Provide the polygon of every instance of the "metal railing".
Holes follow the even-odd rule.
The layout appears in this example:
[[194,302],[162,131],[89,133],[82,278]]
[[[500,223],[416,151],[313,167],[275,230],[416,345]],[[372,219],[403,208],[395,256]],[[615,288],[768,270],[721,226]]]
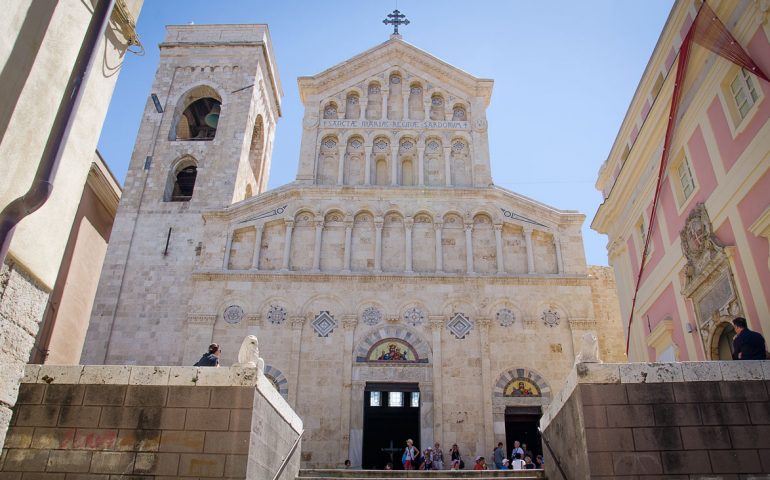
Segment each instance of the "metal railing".
[[569,479],[562,467],[561,463],[551,447],[550,443],[546,437],[543,431],[538,427],[538,431],[549,453],[551,458],[562,476],[563,480],[569,480]]
[[283,459],[279,468],[272,480],[278,480],[282,474],[288,464],[288,462],[292,457],[296,450],[304,433],[304,428],[295,440],[290,449],[286,455]]

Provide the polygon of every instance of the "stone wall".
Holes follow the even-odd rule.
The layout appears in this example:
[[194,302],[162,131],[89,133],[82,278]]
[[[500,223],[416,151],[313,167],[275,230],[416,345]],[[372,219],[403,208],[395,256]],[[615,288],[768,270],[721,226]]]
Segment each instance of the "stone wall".
[[[761,478],[747,475],[770,474],[770,361],[747,361],[743,362],[691,362],[662,364],[578,364],[541,420],[541,429],[569,479],[652,478],[683,479],[717,478],[722,479]],[[563,479],[550,454],[547,466],[548,478]]]
[[[301,431],[302,423],[268,381],[254,369],[231,368],[93,366],[38,366],[28,365],[21,386],[0,466],[9,478],[40,478],[45,475],[82,474],[93,480],[116,478],[115,475],[142,475],[142,479],[191,477],[204,478],[258,479],[271,478]],[[299,468],[299,460],[297,454],[281,478],[293,479]]]

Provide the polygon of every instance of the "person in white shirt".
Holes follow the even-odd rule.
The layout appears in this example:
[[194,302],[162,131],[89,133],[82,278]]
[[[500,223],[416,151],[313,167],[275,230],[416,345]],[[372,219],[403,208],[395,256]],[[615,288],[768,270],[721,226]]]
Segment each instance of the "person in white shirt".
[[525,453],[521,446],[520,442],[517,440],[518,441],[514,441],[514,446],[511,453],[511,459],[515,458],[518,453],[519,457],[520,458],[524,458],[523,457]]
[[526,469],[525,462],[521,458],[520,453],[519,455],[518,453],[514,455],[514,459],[511,463],[511,469],[514,470],[522,470]]

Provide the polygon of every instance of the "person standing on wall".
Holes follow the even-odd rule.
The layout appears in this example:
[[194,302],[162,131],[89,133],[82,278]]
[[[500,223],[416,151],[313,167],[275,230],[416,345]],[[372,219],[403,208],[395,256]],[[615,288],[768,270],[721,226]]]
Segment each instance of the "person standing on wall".
[[212,343],[208,348],[208,352],[203,354],[201,358],[193,366],[200,367],[219,367],[219,359],[221,355],[221,350],[218,344]]
[[732,322],[736,332],[736,335],[733,340],[733,360],[764,360],[767,358],[766,349],[766,343],[764,338],[760,333],[749,330],[746,319],[741,317],[736,317]]

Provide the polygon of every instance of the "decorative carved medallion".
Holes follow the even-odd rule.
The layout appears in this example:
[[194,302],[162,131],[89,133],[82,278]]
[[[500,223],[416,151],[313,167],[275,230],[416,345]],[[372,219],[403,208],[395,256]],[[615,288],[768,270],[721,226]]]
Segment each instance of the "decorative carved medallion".
[[332,149],[336,147],[337,143],[335,139],[331,138],[328,138],[323,141],[322,146],[327,149]]
[[370,84],[368,88],[368,94],[371,95],[375,95],[380,94],[380,86],[377,84]]
[[319,337],[327,337],[337,327],[337,323],[333,316],[327,311],[321,311],[315,318],[312,323],[313,329],[317,333]]
[[231,305],[224,309],[223,318],[227,323],[232,324],[236,324],[240,323],[243,317],[244,313],[243,309],[237,305]]
[[497,320],[501,326],[507,327],[512,325],[515,321],[515,315],[510,309],[504,308],[497,312],[496,316]]
[[287,317],[287,313],[286,309],[282,306],[276,305],[271,305],[268,311],[267,316],[268,321],[273,324],[281,324],[285,321]]
[[426,145],[426,151],[429,153],[436,153],[440,149],[440,145],[438,141],[434,140],[429,140]]
[[687,260],[687,264],[685,268],[686,287],[705,271],[707,266],[718,254],[723,252],[724,246],[714,234],[710,220],[704,204],[699,202],[690,213],[680,234],[682,250]]
[[455,337],[459,339],[463,339],[471,330],[473,325],[464,313],[455,313],[452,318],[447,325],[447,326],[450,331]]
[[374,147],[378,150],[383,150],[387,149],[389,145],[387,141],[381,138],[377,139],[374,143]]
[[465,148],[465,143],[461,141],[457,140],[452,143],[452,144],[451,148],[453,152],[458,153],[462,152]]
[[549,308],[543,312],[541,318],[546,326],[550,327],[554,327],[559,325],[560,321],[560,316],[558,312],[550,308]]
[[363,143],[359,140],[361,139],[355,138],[357,139],[353,139],[350,143],[350,146],[354,149],[360,149],[363,145]]
[[362,313],[361,318],[363,322],[367,325],[372,326],[376,325],[382,321],[382,314],[375,306],[370,306],[365,309]]
[[465,121],[466,119],[466,112],[464,108],[459,106],[453,109],[453,118],[451,118],[455,121]]
[[443,105],[443,98],[442,98],[439,96],[433,96],[431,100],[431,102],[432,106],[436,106],[437,107]]
[[414,327],[420,325],[424,321],[425,317],[424,313],[419,309],[415,307],[411,307],[405,311],[403,317],[405,322],[410,325]]
[[405,140],[403,141],[402,141],[400,146],[402,151],[407,151],[411,150],[414,146],[413,142],[409,140]]

